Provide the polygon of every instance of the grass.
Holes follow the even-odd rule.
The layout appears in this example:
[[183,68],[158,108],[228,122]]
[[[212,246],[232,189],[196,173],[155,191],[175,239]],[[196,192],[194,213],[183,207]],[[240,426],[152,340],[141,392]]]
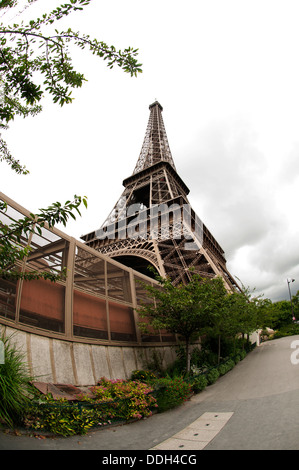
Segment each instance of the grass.
[[31,379],[27,365],[24,361],[24,357],[21,351],[17,349],[16,345],[12,344],[11,339],[13,337],[7,337],[2,333],[0,337],[0,340],[4,346],[4,363],[0,365],[0,422],[1,422],[11,427],[19,423],[22,418],[24,407],[29,400],[30,384]]

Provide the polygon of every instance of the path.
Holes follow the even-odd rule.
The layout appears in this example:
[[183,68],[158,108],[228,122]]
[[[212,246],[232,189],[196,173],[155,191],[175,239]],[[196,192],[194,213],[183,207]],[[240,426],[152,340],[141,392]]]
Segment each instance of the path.
[[27,436],[16,436],[0,433],[0,450],[8,449],[83,450],[126,450],[177,449],[181,450],[194,449],[251,450],[255,449],[268,450],[299,450],[299,366],[291,363],[291,354],[297,353],[290,345],[295,340],[299,340],[299,336],[293,336],[263,343],[214,384],[178,408],[130,424],[93,431],[84,436],[40,439]]

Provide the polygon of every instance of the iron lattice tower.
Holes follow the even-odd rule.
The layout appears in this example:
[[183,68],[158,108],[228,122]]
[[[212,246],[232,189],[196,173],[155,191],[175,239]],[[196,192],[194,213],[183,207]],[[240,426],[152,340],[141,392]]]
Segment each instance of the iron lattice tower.
[[100,229],[81,237],[87,245],[140,272],[149,275],[148,264],[153,265],[161,276],[169,276],[174,284],[181,282],[186,283],[190,280],[190,267],[204,277],[222,276],[227,290],[232,291],[240,288],[226,268],[226,261],[223,250],[207,228],[201,221],[191,207],[187,197],[189,189],[177,173],[170,149],[162,116],[163,107],[156,101],[149,106],[150,114],[145,136],[139,157],[132,175],[123,181],[124,191]]

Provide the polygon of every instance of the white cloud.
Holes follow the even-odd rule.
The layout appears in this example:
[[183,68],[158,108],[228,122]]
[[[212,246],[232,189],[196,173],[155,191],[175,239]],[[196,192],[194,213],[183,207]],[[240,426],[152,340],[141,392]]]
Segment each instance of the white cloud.
[[[190,189],[190,203],[224,249],[230,271],[244,283],[274,298],[289,298],[285,278],[293,277],[297,280],[292,286],[294,292],[299,289],[298,204],[299,147],[298,140],[299,116],[299,72],[298,49],[299,39],[298,20],[299,6],[297,0],[255,0],[241,2],[237,0],[189,0],[183,3],[176,0],[153,1],[149,4],[135,0],[92,3],[82,11],[60,21],[58,27],[64,28],[69,26],[122,48],[129,46],[139,47],[144,73],[136,79],[127,76],[117,68],[111,71],[94,57],[81,53],[75,55],[76,66],[89,79],[83,88],[74,92],[75,102],[61,109],[48,101],[43,113],[32,119],[16,119],[7,134],[7,141],[14,155],[30,168],[31,174],[25,177],[15,175],[1,163],[1,191],[27,208],[34,211],[56,200],[65,201],[75,193],[88,196],[89,206],[79,221],[68,224],[66,232],[76,237],[98,228],[105,219],[122,192],[122,180],[132,173],[140,151],[148,119],[148,105],[157,98],[164,108],[163,115],[170,146],[178,172]],[[25,13],[30,20],[45,7],[43,2],[36,2]]]

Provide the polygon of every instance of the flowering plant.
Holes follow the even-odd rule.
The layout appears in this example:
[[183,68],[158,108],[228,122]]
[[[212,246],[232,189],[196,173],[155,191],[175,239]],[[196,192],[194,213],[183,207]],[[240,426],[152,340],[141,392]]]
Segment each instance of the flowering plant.
[[151,407],[156,407],[156,399],[151,394],[154,390],[146,384],[139,381],[126,381],[121,379],[115,380],[109,380],[103,376],[98,382],[98,384],[90,389],[94,396],[97,403],[104,402],[111,402],[111,408],[110,413],[115,417],[127,420],[134,418],[140,419],[152,415]]
[[114,421],[122,420],[139,419],[146,417],[151,416],[153,408],[157,407],[156,400],[152,394],[153,389],[146,384],[138,381],[109,380],[102,376],[97,385],[90,387],[91,394],[83,394],[79,397],[79,402],[73,402],[69,403],[66,399],[56,400],[50,395],[45,396],[37,402],[33,402],[28,408],[24,422],[25,426],[35,429],[49,430],[49,431],[66,436],[77,434],[84,434],[91,428],[97,426],[104,426]]
[[131,380],[139,380],[144,382],[148,382],[157,378],[155,374],[152,372],[148,370],[133,370],[131,376]]

